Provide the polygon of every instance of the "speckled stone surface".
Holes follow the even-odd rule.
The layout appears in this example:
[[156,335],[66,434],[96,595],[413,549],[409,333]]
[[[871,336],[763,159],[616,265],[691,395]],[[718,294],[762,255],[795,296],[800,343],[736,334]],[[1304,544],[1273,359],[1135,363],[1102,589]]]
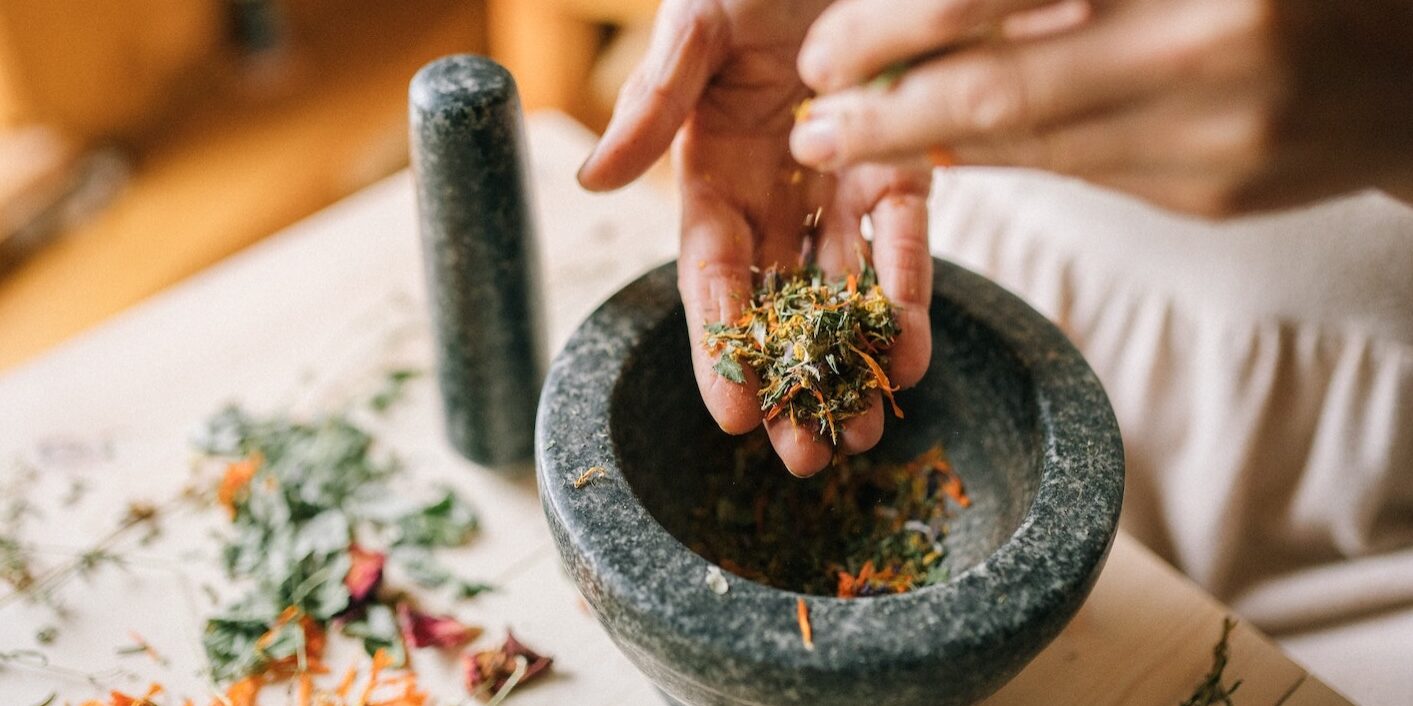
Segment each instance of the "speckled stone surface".
[[534,235],[524,161],[526,156],[521,109],[514,82],[507,70],[483,56],[453,55],[429,63],[415,75],[409,90],[411,155],[416,184],[420,224],[438,352],[438,375],[449,437],[458,451],[479,464],[506,469],[522,468],[533,452],[532,428],[542,375],[542,328],[534,269]]
[[[707,474],[727,470],[733,441],[711,423],[692,381],[686,328],[671,264],[653,271],[616,294],[583,324],[551,366],[539,410],[536,445],[541,497],[563,564],[620,649],[671,699],[687,704],[966,704],[985,697],[1013,676],[1071,619],[1095,581],[1116,531],[1124,481],[1122,442],[1107,397],[1087,364],[1057,329],[1022,301],[981,277],[938,260],[932,309],[935,354],[924,383],[898,397],[908,418],[889,422],[880,453],[908,457],[941,439],[975,502],[957,518],[947,539],[952,579],[908,594],[849,600],[807,595],[816,649],[804,648],[795,617],[796,595],[725,573],[730,590],[718,595],[704,580],[709,564],[672,534]],[[609,476],[575,490],[573,479],[594,464],[606,468]]]

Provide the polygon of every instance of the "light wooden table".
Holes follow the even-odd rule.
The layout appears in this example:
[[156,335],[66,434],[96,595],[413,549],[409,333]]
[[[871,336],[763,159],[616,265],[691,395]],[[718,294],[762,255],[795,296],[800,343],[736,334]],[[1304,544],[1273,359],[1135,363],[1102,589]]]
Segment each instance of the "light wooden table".
[[[197,422],[231,399],[258,410],[320,411],[369,393],[390,365],[431,365],[411,181],[402,173],[290,229],[0,379],[0,480],[9,494],[23,467],[32,467],[36,514],[27,522],[27,537],[47,548],[46,561],[60,561],[111,528],[128,500],[170,498],[188,479],[187,435]],[[514,694],[511,704],[659,704],[656,695],[589,616],[560,568],[530,479],[508,480],[474,467],[455,455],[442,439],[434,390],[424,378],[395,413],[371,421],[380,439],[405,459],[415,489],[446,481],[464,491],[482,514],[484,533],[454,558],[461,573],[499,585],[499,590],[454,608],[466,620],[488,626],[491,641],[508,624],[525,642],[556,657],[555,676]],[[1207,671],[1225,609],[1123,533],[1089,601],[1055,642],[988,705],[1179,704]],[[208,533],[225,522],[221,513],[211,510],[174,516],[156,543],[134,548],[128,570],[108,568],[67,587],[61,596],[72,610],[47,649],[54,664],[99,672],[115,666],[135,672],[110,684],[131,689],[158,678],[179,695],[202,696],[200,626],[214,605],[199,587],[222,584]],[[530,126],[551,342],[556,350],[580,319],[608,294],[675,251],[676,211],[669,197],[641,184],[607,197],[584,194],[573,183],[574,168],[590,146],[591,134],[562,116],[542,113]],[[1228,677],[1243,679],[1239,704],[1304,706],[1348,703],[1244,624],[1233,635]],[[71,700],[99,695],[85,682],[19,668],[0,670],[0,690],[6,704],[36,703],[53,691]],[[18,602],[0,609],[0,652],[35,648],[34,632],[57,620],[43,608]],[[445,698],[460,694],[456,664],[418,654],[416,664],[426,683]],[[169,659],[169,666],[114,655],[135,630]],[[77,480],[89,491],[71,507],[61,500]],[[347,645],[333,648],[332,662],[349,653]]]

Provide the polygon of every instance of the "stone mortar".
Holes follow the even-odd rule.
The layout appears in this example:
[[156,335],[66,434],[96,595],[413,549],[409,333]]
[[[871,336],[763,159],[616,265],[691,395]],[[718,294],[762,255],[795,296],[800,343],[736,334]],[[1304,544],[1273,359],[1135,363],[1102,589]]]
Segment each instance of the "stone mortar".
[[[1061,631],[1087,596],[1103,564],[1117,527],[1124,482],[1123,450],[1113,411],[1096,376],[1060,331],[1021,300],[976,274],[938,260],[931,313],[935,351],[923,383],[897,397],[908,418],[889,421],[879,453],[905,459],[941,440],[966,483],[974,505],[958,514],[946,540],[951,579],[910,593],[848,600],[807,595],[816,649],[804,649],[796,617],[797,593],[771,588],[726,572],[730,590],[719,596],[705,584],[708,562],[677,540],[685,513],[700,492],[703,474],[730,469],[733,440],[713,424],[700,400],[691,372],[687,334],[672,264],[653,270],[616,294],[583,323],[551,366],[538,411],[536,449],[543,506],[564,566],[615,643],[672,700],[688,704],[966,704],[982,699],[1009,680]],[[608,473],[576,490],[573,481],[594,465]]]

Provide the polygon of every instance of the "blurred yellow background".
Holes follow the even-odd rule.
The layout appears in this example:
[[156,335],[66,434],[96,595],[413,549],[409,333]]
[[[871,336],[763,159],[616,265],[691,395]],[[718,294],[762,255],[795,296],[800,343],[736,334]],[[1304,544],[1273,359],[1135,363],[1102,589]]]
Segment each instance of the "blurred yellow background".
[[0,370],[13,366],[407,164],[406,85],[418,67],[437,56],[457,52],[490,53],[513,70],[527,109],[560,108],[596,129],[606,120],[614,93],[643,47],[655,0],[127,0],[0,0]]

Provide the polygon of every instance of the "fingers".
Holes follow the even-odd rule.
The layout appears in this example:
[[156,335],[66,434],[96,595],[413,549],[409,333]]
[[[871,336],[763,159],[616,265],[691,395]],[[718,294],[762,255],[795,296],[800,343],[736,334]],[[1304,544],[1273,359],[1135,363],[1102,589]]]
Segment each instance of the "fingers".
[[804,121],[794,127],[789,141],[793,156],[800,162],[821,170],[833,170],[847,164],[883,159],[903,153],[922,153],[933,147],[989,135],[1021,133],[1127,101],[1145,93],[1160,81],[1149,60],[1153,50],[1129,35],[1131,23],[1113,20],[1092,23],[1080,30],[1021,43],[989,43],[930,60],[909,70],[892,89],[885,91],[867,87],[852,88],[814,99]]
[[620,92],[611,121],[603,137],[580,169],[578,176],[581,186],[592,191],[602,191],[621,187],[641,175],[667,150],[679,128],[694,108],[711,75],[715,73],[725,54],[725,23],[717,3],[704,3],[687,0],[668,0],[658,13],[647,54]]
[[811,27],[799,54],[798,69],[804,82],[819,93],[836,91],[868,81],[894,63],[932,53],[983,32],[1009,13],[1050,4],[1054,0],[841,0],[827,9]]
[[884,430],[884,408],[882,404],[881,395],[877,390],[869,394],[869,406],[863,415],[848,420],[839,438],[839,450],[847,454],[857,454],[869,450],[880,441]]
[[1081,177],[1121,171],[1140,173],[1202,173],[1213,176],[1245,174],[1258,169],[1264,161],[1260,145],[1267,140],[1265,125],[1253,120],[1244,99],[1233,99],[1227,95],[1199,93],[1149,101],[1027,134],[1003,135],[957,143],[949,148],[958,163],[964,164],[1037,168]]
[[932,294],[933,264],[928,244],[927,191],[925,187],[920,190],[896,191],[883,196],[872,209],[871,218],[874,227],[873,262],[883,291],[896,307],[900,332],[889,354],[889,380],[897,387],[906,388],[918,384],[930,364],[932,343],[929,310]]
[[1092,16],[1093,8],[1087,0],[1060,0],[1050,4],[1023,11],[1007,16],[1001,23],[1001,33],[1005,38],[1014,40],[1041,37],[1069,30],[1079,26]]
[[801,477],[807,477],[818,472],[827,466],[833,455],[833,449],[829,443],[821,438],[811,429],[803,425],[795,425],[789,418],[779,417],[766,423],[767,432],[775,450],[792,474]]
[[716,359],[703,345],[706,325],[737,319],[752,292],[751,272],[752,254],[750,229],[739,210],[734,210],[709,190],[688,187],[684,191],[682,238],[678,263],[679,287],[687,319],[695,378],[705,404],[716,422],[727,433],[742,434],[760,425],[761,415],[757,395],[758,383],[753,372],[746,369],[746,384],[737,384],[723,377],[713,369]]

